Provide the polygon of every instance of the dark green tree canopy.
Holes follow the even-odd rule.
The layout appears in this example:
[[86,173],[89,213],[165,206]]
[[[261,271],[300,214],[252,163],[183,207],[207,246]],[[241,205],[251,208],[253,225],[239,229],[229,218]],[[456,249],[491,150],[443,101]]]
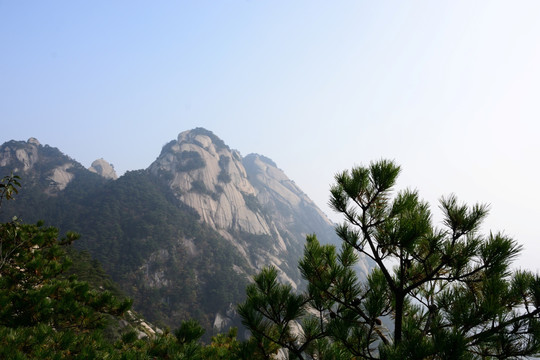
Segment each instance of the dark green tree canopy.
[[[522,249],[515,241],[502,233],[480,234],[479,228],[488,211],[487,205],[462,205],[453,194],[441,199],[440,206],[444,219],[441,227],[434,226],[429,205],[420,199],[417,191],[408,190],[392,192],[401,168],[391,161],[383,160],[364,166],[337,174],[331,190],[330,205],[346,219],[336,230],[343,242],[340,251],[329,245],[320,245],[315,236],[308,236],[304,254],[299,266],[308,286],[305,294],[294,294],[289,287],[277,283],[275,271],[268,269],[259,274],[247,290],[248,299],[238,307],[245,324],[256,338],[263,339],[288,350],[291,358],[358,359],[508,359],[533,355],[539,352],[540,277],[526,271],[511,271],[510,265]],[[366,256],[377,266],[363,282],[358,279],[354,269],[359,256]]]

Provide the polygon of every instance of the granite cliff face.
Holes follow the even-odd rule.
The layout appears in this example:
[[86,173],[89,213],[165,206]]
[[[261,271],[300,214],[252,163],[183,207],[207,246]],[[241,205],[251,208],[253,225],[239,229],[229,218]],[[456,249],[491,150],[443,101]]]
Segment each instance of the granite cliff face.
[[310,233],[317,233],[323,241],[330,241],[334,239],[331,222],[327,218],[307,196],[269,159],[261,155],[251,154],[243,158],[238,151],[230,149],[223,141],[209,131],[199,128],[194,130],[184,132],[164,147],[160,155],[149,168],[151,173],[166,180],[178,199],[197,211],[203,222],[213,227],[243,255],[254,270],[259,270],[264,266],[272,265],[279,269],[281,280],[289,283],[295,288],[300,285],[300,276],[296,263],[302,252],[305,236]]
[[239,154],[231,150],[221,142],[212,140],[213,134],[195,130],[182,133],[178,136],[178,140],[167,144],[158,159],[148,168],[152,173],[166,178],[179,199],[183,202],[197,210],[203,221],[217,229],[228,229],[242,231],[257,234],[267,234],[271,231],[264,219],[255,211],[247,207],[245,197],[255,196],[255,191],[249,182]]
[[102,158],[96,160],[92,162],[91,166],[88,170],[97,174],[107,179],[109,179],[116,180],[118,177],[115,170],[113,166]]

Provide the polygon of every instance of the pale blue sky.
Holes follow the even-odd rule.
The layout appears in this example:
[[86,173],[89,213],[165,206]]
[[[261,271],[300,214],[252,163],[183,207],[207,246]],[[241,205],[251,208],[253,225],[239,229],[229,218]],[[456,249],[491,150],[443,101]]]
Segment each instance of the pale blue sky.
[[162,146],[181,132],[199,126],[207,128],[245,155],[254,151],[272,158],[334,221],[338,219],[327,207],[328,189],[336,172],[381,158],[393,158],[404,167],[400,185],[417,188],[438,214],[437,199],[452,192],[466,202],[490,202],[492,210],[485,229],[503,230],[526,246],[519,265],[539,270],[540,240],[539,180],[540,50],[540,1],[91,1],[0,1],[0,143],[11,139],[25,140],[33,136],[87,165],[101,156],[114,164],[119,173],[147,167],[158,155]]

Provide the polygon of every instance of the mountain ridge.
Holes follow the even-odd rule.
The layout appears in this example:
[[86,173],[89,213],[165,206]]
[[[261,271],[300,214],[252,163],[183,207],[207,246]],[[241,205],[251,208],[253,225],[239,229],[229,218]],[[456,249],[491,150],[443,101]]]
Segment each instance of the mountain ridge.
[[[0,146],[0,172],[20,171],[24,181],[22,193],[9,212],[22,214],[25,221],[46,220],[63,231],[72,230],[83,234],[77,247],[87,251],[102,263],[104,268],[129,296],[135,298],[134,308],[155,324],[173,327],[188,317],[195,317],[209,330],[220,331],[229,326],[239,324],[233,306],[245,297],[244,288],[252,276],[264,266],[275,266],[279,271],[281,280],[296,288],[303,286],[297,265],[307,234],[316,233],[323,242],[338,243],[332,224],[324,214],[272,160],[262,155],[252,154],[243,157],[210,131],[198,128],[180,133],[176,139],[165,144],[156,160],[145,169],[126,172],[115,180],[91,171],[58,150],[35,140],[24,142],[10,141]],[[66,175],[63,180],[53,175],[60,171]]]

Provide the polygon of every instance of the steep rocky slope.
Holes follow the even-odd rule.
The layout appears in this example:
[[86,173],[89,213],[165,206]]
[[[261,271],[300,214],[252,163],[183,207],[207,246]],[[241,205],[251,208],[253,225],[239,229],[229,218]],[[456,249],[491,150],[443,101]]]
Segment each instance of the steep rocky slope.
[[150,172],[166,181],[179,200],[196,210],[204,222],[218,231],[248,262],[256,270],[269,265],[277,267],[280,271],[281,280],[288,282],[295,288],[300,285],[300,276],[296,263],[302,252],[305,236],[309,233],[317,233],[323,241],[335,241],[331,223],[310,199],[269,159],[263,156],[252,154],[242,158],[238,151],[232,150],[211,132],[201,128],[180,133],[177,139],[166,145],[158,158],[149,168]]

